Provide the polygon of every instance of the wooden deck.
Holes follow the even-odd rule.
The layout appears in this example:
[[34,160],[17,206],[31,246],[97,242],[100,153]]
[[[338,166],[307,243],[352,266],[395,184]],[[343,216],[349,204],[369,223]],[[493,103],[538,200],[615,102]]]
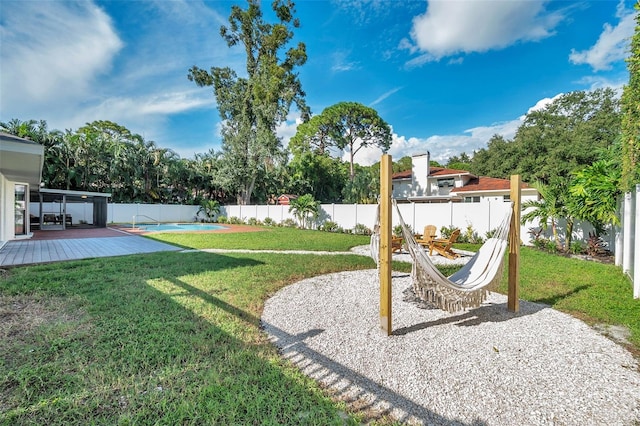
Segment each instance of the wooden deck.
[[16,240],[7,242],[0,250],[0,267],[43,263],[90,258],[116,256],[163,251],[177,251],[181,248],[109,228],[95,229],[69,229],[65,231],[36,231],[33,238],[28,240]]

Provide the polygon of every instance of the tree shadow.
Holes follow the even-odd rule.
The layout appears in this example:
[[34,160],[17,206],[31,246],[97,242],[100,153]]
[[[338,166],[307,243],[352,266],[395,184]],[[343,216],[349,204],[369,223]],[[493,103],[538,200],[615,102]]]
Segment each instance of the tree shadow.
[[551,295],[551,296],[534,299],[533,302],[538,303],[545,304],[550,306],[554,306],[556,304],[561,300],[578,293],[591,287],[588,285],[582,285],[564,293]]
[[[435,424],[453,426],[483,426],[487,424],[479,419],[469,423],[444,417],[353,370],[339,363],[312,349],[305,343],[306,339],[312,338],[325,331],[321,329],[312,329],[296,334],[290,334],[275,326],[258,318],[252,314],[236,307],[207,292],[193,286],[177,278],[171,278],[172,283],[206,302],[235,316],[241,320],[253,325],[259,325],[276,342],[283,356],[299,368],[303,370],[310,360],[315,364],[314,370],[324,369],[323,378],[332,377],[329,381],[323,379],[323,384],[335,389],[332,385],[340,383],[340,389],[333,392],[335,397],[348,402],[360,412],[366,412],[368,416],[381,420],[391,415],[392,410],[401,409],[405,414],[397,420],[402,422],[412,419],[419,419],[428,424]],[[381,404],[389,408],[382,410],[377,407]],[[304,354],[304,359],[296,358],[300,354]],[[345,382],[349,385],[342,386]]]

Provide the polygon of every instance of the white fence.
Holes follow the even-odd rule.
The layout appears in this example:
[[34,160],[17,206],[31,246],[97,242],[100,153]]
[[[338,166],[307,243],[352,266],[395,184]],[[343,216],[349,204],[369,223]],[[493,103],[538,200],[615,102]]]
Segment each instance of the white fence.
[[635,192],[626,193],[621,208],[622,228],[616,240],[616,265],[622,266],[623,272],[629,276],[633,282],[633,294],[634,298],[640,298],[640,274],[636,274],[636,266],[640,264],[640,250],[638,246],[640,239],[640,185],[636,185]]
[[[405,222],[417,233],[422,233],[425,225],[432,224],[438,228],[455,226],[464,231],[470,226],[480,237],[485,238],[487,232],[497,228],[511,204],[503,201],[502,197],[483,199],[478,203],[448,203],[434,204],[418,203],[400,204],[400,211]],[[188,205],[128,204],[108,203],[107,223],[176,222],[195,222],[199,206]],[[375,223],[376,205],[350,204],[322,204],[319,216],[313,225],[317,227],[328,221],[333,221],[346,230],[352,230],[358,223],[372,229]],[[295,218],[286,205],[222,205],[220,215],[228,217],[237,217],[246,222],[252,217],[263,222],[266,218],[270,218],[276,223]],[[67,203],[67,213],[72,216],[73,224],[84,222],[91,224],[93,220],[93,203]],[[594,229],[588,224],[576,223],[574,230],[574,238],[579,241],[586,241],[588,233]],[[525,244],[530,244],[531,238],[528,229],[538,227],[538,223],[528,223],[521,226],[521,238]],[[43,212],[61,214],[62,206],[58,203],[43,203]],[[620,245],[613,245],[613,235],[608,242],[611,251],[622,251]],[[31,213],[39,215],[39,203],[31,203]],[[400,222],[393,211],[393,226]],[[561,222],[559,226],[560,235],[565,232]],[[549,229],[545,236],[550,237]],[[626,268],[631,271],[632,266]]]
[[[400,212],[406,224],[410,226],[416,233],[421,233],[426,225],[432,224],[438,228],[454,226],[466,230],[469,226],[484,239],[487,232],[498,227],[510,207],[510,203],[506,203],[500,199],[477,203],[442,203],[438,204],[412,203],[399,205]],[[319,226],[328,221],[334,222],[344,229],[352,229],[359,224],[372,229],[375,223],[377,206],[370,204],[322,204],[318,218],[314,226]],[[261,221],[268,217],[279,223],[287,219],[295,220],[294,215],[289,212],[289,206],[273,205],[230,205],[222,207],[221,215],[239,218],[246,222],[249,218],[256,218]],[[524,241],[528,242],[528,227],[533,226],[529,224],[521,228],[521,234]],[[398,225],[399,220],[394,209],[393,214],[393,226]]]

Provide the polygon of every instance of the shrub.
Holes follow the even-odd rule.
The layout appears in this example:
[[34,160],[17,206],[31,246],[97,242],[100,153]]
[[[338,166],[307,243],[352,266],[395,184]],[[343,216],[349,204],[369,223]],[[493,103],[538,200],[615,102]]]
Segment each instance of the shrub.
[[343,232],[343,230],[336,222],[330,221],[325,221],[320,227],[321,232],[322,231],[329,232],[334,232],[339,233]]
[[232,217],[228,218],[228,223],[231,224],[244,224],[244,222],[241,218],[235,217]]
[[494,238],[497,233],[497,228],[494,228],[494,229],[487,231],[485,234],[486,239]]
[[268,217],[264,219],[263,224],[266,226],[276,226],[276,223],[272,218]]
[[226,216],[218,216],[217,221],[218,223],[225,224],[228,222]]
[[451,237],[452,233],[457,229],[459,229],[453,226],[445,227],[444,225],[440,230],[440,232],[442,236],[443,239],[447,239]]
[[540,239],[544,239],[542,236],[543,230],[544,232],[543,228],[529,228],[528,232],[531,236],[531,237],[534,242],[534,246],[536,241]]
[[258,226],[262,225],[262,222],[256,218],[252,217],[248,219],[247,224],[250,225],[254,226]]
[[287,218],[281,222],[281,226],[291,228],[296,228],[298,224],[297,224],[295,220],[290,218]]
[[569,248],[570,253],[575,254],[580,254],[584,252],[584,248],[583,244],[579,241],[572,241]]
[[596,234],[590,232],[589,237],[587,241],[587,248],[586,250],[588,255],[593,256],[601,256],[607,254],[606,244],[602,238]]
[[483,243],[483,239],[479,236],[477,232],[474,231],[472,226],[468,224],[466,231],[463,233],[461,233],[458,242],[462,242],[474,244],[481,244]]
[[546,251],[550,252],[551,253],[557,253],[559,252],[559,248],[555,241],[551,240],[546,240],[546,244],[545,247]]
[[370,235],[373,233],[372,232],[366,225],[357,223],[353,229],[353,233],[357,235]]
[[540,250],[546,250],[549,242],[549,240],[545,238],[541,237],[534,239],[533,242],[534,247],[535,247]]

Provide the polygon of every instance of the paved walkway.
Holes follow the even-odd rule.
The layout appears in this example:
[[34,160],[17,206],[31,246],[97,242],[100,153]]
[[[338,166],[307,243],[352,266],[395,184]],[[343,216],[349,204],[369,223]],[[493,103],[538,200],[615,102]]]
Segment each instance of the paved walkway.
[[90,258],[116,256],[164,251],[179,251],[181,248],[138,236],[127,235],[112,237],[73,238],[63,239],[9,241],[0,250],[0,267],[83,259]]

